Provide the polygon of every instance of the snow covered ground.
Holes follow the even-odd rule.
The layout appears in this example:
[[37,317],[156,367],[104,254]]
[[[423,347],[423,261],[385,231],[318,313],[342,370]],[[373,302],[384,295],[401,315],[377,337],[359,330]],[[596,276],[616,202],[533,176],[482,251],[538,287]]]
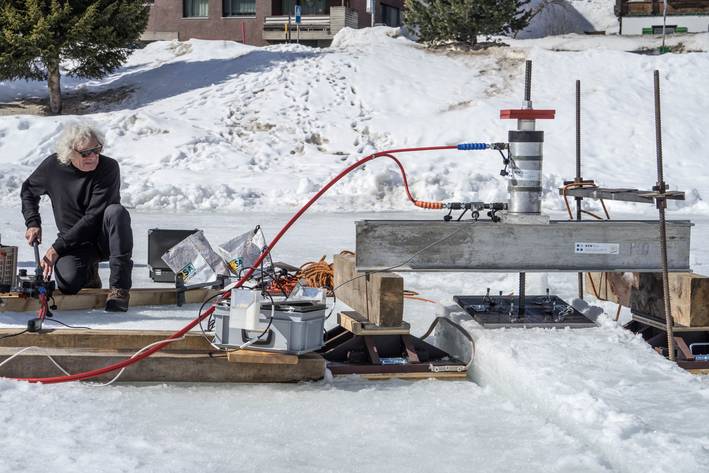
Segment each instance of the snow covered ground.
[[[576,36],[508,41],[511,45],[472,53],[426,51],[387,28],[342,32],[331,49],[316,50],[294,45],[254,48],[233,43],[199,41],[156,43],[134,54],[127,65],[103,81],[65,80],[64,89],[70,92],[132,91],[121,102],[95,104],[90,118],[107,132],[107,154],[121,161],[124,203],[131,205],[136,239],[135,286],[150,286],[145,265],[148,228],[204,228],[208,238],[217,244],[260,223],[270,237],[322,182],[364,154],[389,147],[448,144],[469,141],[504,141],[510,124],[499,120],[499,109],[520,106],[524,58],[534,59],[532,97],[539,108],[557,108],[557,119],[545,123],[545,210],[563,219],[557,186],[574,173],[574,79],[582,79],[584,175],[608,186],[651,187],[655,181],[652,70],[662,71],[665,174],[673,189],[688,190],[688,201],[672,207],[670,218],[694,219],[691,264],[696,272],[709,273],[709,205],[707,122],[709,70],[709,34],[677,37],[693,53],[652,56],[628,52],[657,45],[657,40]],[[598,328],[578,331],[509,330],[483,331],[464,321],[477,340],[477,356],[470,382],[366,382],[343,379],[284,386],[36,386],[0,380],[0,471],[188,471],[216,469],[231,471],[439,471],[622,472],[707,471],[709,467],[709,380],[679,370],[604,315]],[[371,164],[339,183],[287,236],[275,251],[278,259],[298,263],[353,248],[355,219],[438,216],[408,208],[398,174],[384,162]],[[18,192],[23,179],[49,152],[62,124],[77,118],[24,116],[0,116],[0,231],[4,244],[20,243],[24,229],[19,217]],[[500,162],[494,154],[449,152],[403,157],[418,199],[504,200],[506,184],[499,176]],[[514,275],[406,274],[406,286],[448,305],[452,295],[480,293],[486,286],[511,292],[517,284]],[[97,312],[56,314],[64,322],[98,327],[175,329],[185,324],[198,310],[148,307],[119,316]],[[575,275],[529,275],[529,293],[550,290],[570,300],[575,293]],[[0,83],[0,102],[44,94],[44,83]],[[421,334],[433,318],[433,305],[406,301],[406,317]],[[612,215],[656,215],[654,208],[612,204]],[[27,314],[0,314],[0,326],[22,326]],[[21,246],[20,264],[31,267],[32,252]],[[53,233],[50,210],[43,208],[46,234]],[[461,351],[466,345],[442,338]]]
[[[532,97],[537,107],[557,109],[557,119],[539,124],[547,133],[545,148],[545,209],[560,209],[559,183],[574,174],[574,80],[582,79],[584,176],[610,186],[651,186],[655,180],[652,71],[659,68],[662,77],[664,138],[667,179],[671,186],[689,191],[686,208],[707,213],[708,178],[697,160],[709,154],[709,146],[701,132],[709,99],[704,91],[709,80],[709,54],[702,52],[656,56],[629,53],[658,40],[571,36],[522,41],[476,53],[430,53],[397,34],[397,29],[347,30],[336,38],[332,49],[317,50],[291,44],[259,48],[224,42],[160,42],[134,53],[126,66],[102,81],[64,80],[66,92],[98,92],[128,87],[134,92],[118,103],[98,104],[90,118],[107,132],[106,153],[122,162],[124,202],[140,209],[220,210],[275,210],[300,204],[326,179],[361,155],[392,147],[504,141],[511,123],[499,119],[499,109],[521,106],[524,59],[534,60]],[[404,156],[417,199],[501,200],[506,194],[506,183],[499,177],[500,161],[496,153],[446,152]],[[15,205],[22,180],[49,153],[62,125],[76,117],[46,118],[12,116],[0,118],[0,204]],[[319,210],[379,210],[407,208],[400,177],[389,162],[375,162],[344,180]],[[26,94],[45,95],[43,83],[0,83],[0,101]],[[709,51],[709,34],[675,37],[697,51]]]

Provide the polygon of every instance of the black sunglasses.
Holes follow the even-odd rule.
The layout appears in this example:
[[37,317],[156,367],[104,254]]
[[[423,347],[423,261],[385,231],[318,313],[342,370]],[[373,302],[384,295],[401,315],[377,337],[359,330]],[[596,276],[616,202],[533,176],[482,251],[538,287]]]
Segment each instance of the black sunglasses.
[[95,153],[95,154],[99,155],[103,148],[103,146],[104,145],[100,144],[92,148],[81,150],[74,150],[83,158],[89,157],[90,155]]

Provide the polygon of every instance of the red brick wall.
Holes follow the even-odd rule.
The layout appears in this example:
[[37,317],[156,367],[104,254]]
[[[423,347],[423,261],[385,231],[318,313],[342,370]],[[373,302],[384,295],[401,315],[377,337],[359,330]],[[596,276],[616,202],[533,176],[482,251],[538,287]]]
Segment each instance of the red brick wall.
[[263,45],[262,32],[264,17],[271,15],[271,2],[257,1],[255,17],[222,17],[222,0],[209,0],[209,18],[183,18],[183,0],[156,0],[151,8],[147,31],[154,32],[178,32],[178,40],[186,40],[191,38],[229,40],[243,42],[242,25],[244,29],[246,44],[257,45]]

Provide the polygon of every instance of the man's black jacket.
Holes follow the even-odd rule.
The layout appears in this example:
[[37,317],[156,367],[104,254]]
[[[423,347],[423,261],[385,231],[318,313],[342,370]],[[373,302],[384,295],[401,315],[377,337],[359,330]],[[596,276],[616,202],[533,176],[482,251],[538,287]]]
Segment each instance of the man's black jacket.
[[103,213],[108,205],[120,203],[120,174],[118,162],[101,154],[96,170],[89,172],[82,172],[72,165],[64,165],[57,159],[57,155],[53,154],[45,159],[23,184],[21,189],[22,211],[27,227],[40,227],[39,201],[42,195],[48,195],[51,201],[56,224],[59,231],[58,237],[52,246],[61,257],[74,247],[83,243],[96,241],[102,224]]

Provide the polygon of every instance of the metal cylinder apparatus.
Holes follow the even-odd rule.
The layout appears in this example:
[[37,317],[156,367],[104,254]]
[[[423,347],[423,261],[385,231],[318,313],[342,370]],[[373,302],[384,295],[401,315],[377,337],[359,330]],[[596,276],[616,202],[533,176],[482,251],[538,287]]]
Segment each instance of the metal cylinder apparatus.
[[541,208],[543,148],[544,132],[533,130],[535,120],[519,120],[520,121],[532,121],[531,130],[510,130],[508,136],[510,155],[510,169],[508,185],[508,190],[510,195],[509,200],[508,213],[540,214]]
[[531,61],[527,61],[525,69],[525,87],[523,109],[501,110],[501,119],[517,119],[517,130],[511,130],[508,135],[510,166],[508,185],[509,197],[508,214],[541,214],[542,185],[542,169],[544,133],[536,130],[536,119],[553,119],[555,115],[555,110],[539,110],[533,108],[531,98]]

